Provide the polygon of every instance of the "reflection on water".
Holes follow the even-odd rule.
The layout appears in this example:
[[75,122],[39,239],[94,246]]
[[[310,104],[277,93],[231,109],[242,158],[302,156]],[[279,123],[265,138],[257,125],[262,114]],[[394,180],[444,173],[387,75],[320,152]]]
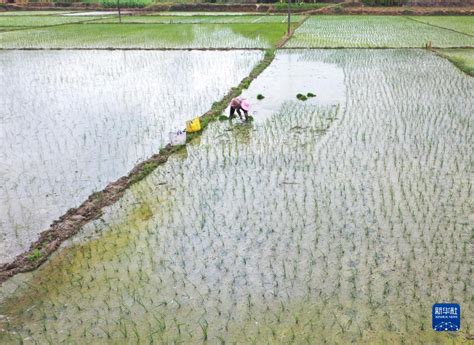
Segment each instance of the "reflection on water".
[[[254,81],[250,90],[246,90],[241,96],[248,99],[251,105],[251,114],[257,122],[263,122],[275,114],[280,108],[284,102],[296,100],[297,94],[305,94],[312,93],[317,96],[308,98],[306,103],[314,105],[336,105],[344,102],[345,95],[344,78],[343,70],[334,63],[315,61],[304,61],[301,55],[293,54],[277,54],[273,63],[263,72],[261,77]],[[256,99],[259,94],[265,97],[261,100]]]
[[[422,51],[339,51],[279,52],[278,55],[293,54],[292,63],[334,64],[343,71],[344,84],[336,93],[344,99],[338,104],[303,103],[296,100],[285,101],[268,119],[250,124],[222,122],[212,124],[202,137],[199,145],[187,146],[187,155],[175,156],[132,189],[99,220],[91,224],[37,272],[18,276],[6,283],[0,291],[0,340],[9,343],[21,338],[26,342],[131,343],[186,343],[219,342],[260,343],[467,343],[466,335],[472,333],[472,316],[469,212],[470,188],[469,172],[472,143],[470,120],[473,82],[445,61]],[[435,333],[430,330],[431,305],[440,301],[455,301],[463,307],[462,331],[455,334]],[[252,85],[248,94],[253,96],[262,91]]]

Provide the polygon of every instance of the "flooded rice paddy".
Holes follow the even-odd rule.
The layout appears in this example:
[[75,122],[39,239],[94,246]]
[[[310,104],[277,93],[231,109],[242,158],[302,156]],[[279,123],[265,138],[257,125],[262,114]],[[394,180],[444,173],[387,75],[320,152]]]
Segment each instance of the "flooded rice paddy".
[[51,52],[25,51],[0,51],[0,84],[5,86],[0,96],[0,238],[0,263],[8,261],[27,248],[50,223],[70,208],[77,206],[93,192],[103,189],[108,183],[126,174],[138,162],[157,152],[168,140],[169,131],[183,129],[186,121],[205,112],[233,86],[239,83],[262,57],[262,53],[257,51],[203,52],[88,51],[84,52],[60,51]]
[[[342,69],[334,63],[315,61],[306,61],[302,60],[300,55],[296,54],[277,54],[273,62],[264,72],[263,76],[252,82],[252,87],[248,90],[244,90],[242,96],[248,99],[251,105],[251,114],[257,123],[264,121],[274,116],[285,103],[296,101],[298,94],[305,94],[312,93],[317,97],[309,97],[305,103],[307,105],[323,105],[336,106],[343,103],[345,99],[344,74]],[[259,100],[259,95],[264,97]],[[226,110],[228,114],[229,108]]]
[[70,17],[58,15],[33,15],[29,16],[23,15],[24,16],[14,15],[4,15],[0,17],[0,27],[33,27],[52,26],[71,23],[81,23],[90,21],[94,20],[98,20],[105,17],[100,15],[96,16],[80,17]]
[[[420,21],[398,16],[313,16],[303,23],[292,38],[285,46],[290,47],[397,47],[423,47],[429,42],[435,47],[474,47],[474,36],[465,33],[452,31],[449,27],[452,21],[449,16],[447,20],[442,17],[438,17],[437,24],[446,26],[446,28],[429,25]],[[474,16],[456,18],[465,26],[474,26]]]
[[[258,23],[203,24],[158,25],[154,24],[105,24],[91,22],[87,24],[70,24],[2,32],[0,36],[0,49],[75,49],[79,48],[96,49],[118,48],[137,49],[205,48],[272,48],[278,43],[286,31],[286,23]],[[79,17],[58,17],[61,19],[74,20]]]
[[[254,101],[255,121],[245,125],[238,121],[213,123],[202,136],[130,190],[96,222],[90,224],[36,272],[20,275],[5,283],[0,292],[0,342],[49,343],[233,343],[411,343],[466,343],[473,326],[472,275],[472,245],[471,162],[473,142],[472,123],[474,82],[447,61],[422,50],[317,50],[278,52],[275,64],[287,68],[280,79],[271,65],[250,87],[246,95],[269,94],[281,94],[281,101],[273,107]],[[455,334],[430,331],[431,304],[442,301],[462,304],[462,331]],[[299,74],[299,65],[311,68],[314,79],[295,86],[322,96],[305,103],[296,99],[291,88],[287,94],[282,88],[291,73]],[[325,79],[329,69],[336,75],[333,81]]]
[[[148,23],[165,24],[188,23],[194,24],[207,23],[285,23],[287,20],[287,16],[277,15],[222,15],[195,15],[193,12],[193,15],[183,15],[179,16],[175,15],[143,15],[121,16],[122,23]],[[119,21],[118,17],[114,17],[95,21],[95,22],[108,23],[113,23]],[[292,16],[292,21],[297,22],[303,18],[302,16]]]

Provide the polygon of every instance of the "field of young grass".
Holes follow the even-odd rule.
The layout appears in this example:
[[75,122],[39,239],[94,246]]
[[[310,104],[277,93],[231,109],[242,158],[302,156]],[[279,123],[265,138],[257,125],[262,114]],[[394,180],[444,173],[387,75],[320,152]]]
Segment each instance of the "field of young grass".
[[286,32],[286,24],[276,23],[255,23],[251,24],[193,24],[171,25],[133,24],[128,25],[122,24],[73,24],[39,29],[5,32],[0,35],[0,48],[270,48],[275,46]]
[[[471,172],[474,81],[442,58],[423,50],[349,50],[278,51],[274,69],[271,65],[247,90],[246,96],[279,94],[282,102],[270,109],[266,103],[251,102],[256,115],[254,123],[222,122],[211,124],[202,136],[140,183],[134,185],[119,203],[109,208],[101,219],[87,225],[83,232],[37,271],[13,278],[0,288],[0,342],[77,343],[242,343],[446,343],[468,343],[474,327],[471,270]],[[438,301],[455,301],[463,307],[461,331],[453,333],[431,331],[431,306]],[[309,67],[313,76],[280,92],[280,87]],[[294,92],[317,94],[306,103],[296,99]]]
[[474,37],[421,23],[407,18],[394,16],[313,16],[304,23],[295,33],[292,39],[287,43],[285,47],[359,47],[363,48],[372,47],[391,47],[395,48],[408,47],[424,47],[426,43],[431,42],[433,47],[474,47]]
[[445,28],[463,33],[474,36],[474,16],[418,16],[416,17],[408,17],[411,19],[428,24]]
[[139,162],[158,152],[169,140],[168,132],[185,129],[185,121],[203,114],[232,87],[236,85],[247,75],[263,55],[260,51],[237,51],[217,52],[98,51],[57,51],[53,52],[17,51],[0,52],[0,84],[5,86],[0,97],[0,135],[2,146],[0,154],[0,264],[9,261],[28,247],[49,224],[71,208],[79,205],[92,193],[103,189],[109,183],[126,174]]

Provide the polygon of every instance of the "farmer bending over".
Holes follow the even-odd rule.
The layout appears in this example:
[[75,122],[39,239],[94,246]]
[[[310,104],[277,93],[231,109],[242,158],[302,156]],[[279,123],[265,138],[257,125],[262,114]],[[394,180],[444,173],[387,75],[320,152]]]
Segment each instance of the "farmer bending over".
[[250,108],[250,106],[249,102],[245,99],[241,97],[236,97],[231,100],[230,107],[230,118],[234,118],[234,114],[236,111],[241,119],[242,119],[241,109],[243,111],[245,115],[245,121],[249,120],[248,119],[248,112]]

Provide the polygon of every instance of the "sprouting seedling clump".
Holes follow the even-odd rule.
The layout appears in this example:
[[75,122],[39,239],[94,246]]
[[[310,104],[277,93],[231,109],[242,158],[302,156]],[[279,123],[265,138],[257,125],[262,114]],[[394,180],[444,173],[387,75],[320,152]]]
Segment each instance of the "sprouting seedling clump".
[[41,251],[39,249],[35,249],[31,254],[27,256],[27,259],[30,261],[35,261],[41,257]]
[[296,96],[297,99],[302,101],[306,101],[307,100],[307,96],[304,95],[300,93],[299,92]]
[[316,94],[309,92],[308,92],[306,96],[309,98],[316,97]]
[[258,100],[263,100],[265,98],[262,94],[258,94],[257,97]]

